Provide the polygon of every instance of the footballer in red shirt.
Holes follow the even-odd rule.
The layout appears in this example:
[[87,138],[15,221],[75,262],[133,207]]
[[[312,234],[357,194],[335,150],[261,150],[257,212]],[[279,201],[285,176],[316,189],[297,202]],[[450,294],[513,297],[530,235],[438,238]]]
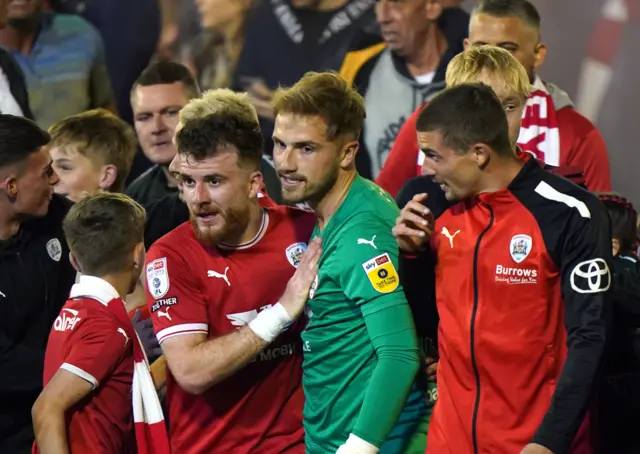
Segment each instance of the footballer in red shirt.
[[149,250],[146,270],[148,301],[155,330],[169,366],[166,395],[172,452],[184,454],[207,453],[305,453],[302,413],[304,397],[301,386],[302,357],[300,335],[305,319],[294,320],[301,313],[317,270],[318,249],[316,244],[307,246],[316,218],[309,212],[275,205],[266,197],[259,198],[262,139],[255,111],[246,95],[217,89],[191,102],[181,111],[176,140],[179,152],[176,173],[192,218],[156,242]]
[[[83,274],[72,288],[69,299],[63,307],[50,332],[44,363],[44,388],[34,405],[32,412],[36,439],[33,448],[33,453],[110,454],[124,454],[135,451],[135,439],[133,422],[131,393],[134,367],[133,342],[137,342],[131,322],[126,316],[123,298],[134,288],[143,268],[145,255],[142,237],[145,217],[143,208],[124,195],[103,193],[82,201],[72,207],[63,224],[64,232],[71,251],[71,261],[76,269]],[[118,308],[124,317],[114,316]],[[123,305],[114,309],[111,305]]]

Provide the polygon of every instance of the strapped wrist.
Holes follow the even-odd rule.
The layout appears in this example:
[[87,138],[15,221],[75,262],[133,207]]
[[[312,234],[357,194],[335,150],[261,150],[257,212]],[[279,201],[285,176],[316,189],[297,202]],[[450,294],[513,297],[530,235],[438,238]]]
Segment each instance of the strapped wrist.
[[248,327],[259,337],[269,343],[273,342],[283,329],[286,326],[291,323],[292,320],[283,306],[279,302],[270,308],[262,311],[251,321],[248,323]]

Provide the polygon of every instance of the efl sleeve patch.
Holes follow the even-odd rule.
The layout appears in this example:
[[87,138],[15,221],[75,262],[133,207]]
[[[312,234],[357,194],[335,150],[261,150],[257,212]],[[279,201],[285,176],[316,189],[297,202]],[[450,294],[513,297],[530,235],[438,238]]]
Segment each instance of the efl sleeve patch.
[[397,289],[399,285],[399,276],[387,252],[362,263],[362,266],[370,282],[376,291],[383,293],[390,293]]
[[155,260],[148,264],[146,270],[148,290],[155,299],[162,298],[168,292],[169,286],[169,278],[167,268],[166,258],[163,257]]

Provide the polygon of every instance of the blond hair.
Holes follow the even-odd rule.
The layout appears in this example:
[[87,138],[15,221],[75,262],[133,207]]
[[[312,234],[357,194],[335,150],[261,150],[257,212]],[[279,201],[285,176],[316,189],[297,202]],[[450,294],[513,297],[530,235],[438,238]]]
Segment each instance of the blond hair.
[[130,172],[137,147],[137,141],[135,133],[131,126],[105,109],[95,109],[68,117],[52,125],[48,131],[51,137],[48,148],[70,148],[89,159],[97,165],[114,165],[117,170],[117,176],[109,190],[116,192],[122,192],[125,186],[125,182]]
[[336,73],[330,72],[319,73],[313,72],[308,72],[292,87],[278,89],[275,94],[272,105],[275,115],[282,113],[305,116],[320,116],[325,122],[327,126],[327,139],[332,140],[339,136],[346,134],[357,138],[361,132],[365,117],[365,105],[363,97],[354,89],[350,87],[344,79]]
[[475,83],[483,76],[491,76],[496,75],[501,78],[508,93],[521,95],[527,97],[532,90],[528,74],[520,62],[508,51],[496,46],[484,45],[473,47],[455,56],[448,65],[446,73],[446,87],[451,87],[467,83]]
[[201,97],[193,99],[180,111],[179,120],[183,124],[190,120],[201,119],[211,115],[216,115],[236,118],[246,122],[259,122],[257,112],[250,99],[248,93],[239,93],[225,88],[205,91]]

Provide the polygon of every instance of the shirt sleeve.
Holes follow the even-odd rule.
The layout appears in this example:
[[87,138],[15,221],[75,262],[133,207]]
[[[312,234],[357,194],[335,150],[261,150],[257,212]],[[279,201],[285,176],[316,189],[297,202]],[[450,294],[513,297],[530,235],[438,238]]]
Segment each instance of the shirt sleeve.
[[91,108],[104,108],[108,107],[114,103],[112,87],[108,73],[104,46],[102,39],[97,30],[91,27],[92,39],[94,40],[95,52],[90,74],[89,89],[90,103]]
[[126,351],[131,345],[131,340],[123,329],[118,327],[116,323],[108,316],[99,317],[97,316],[84,319],[79,322],[68,339],[71,348],[61,368],[73,373],[91,383],[95,389],[110,375],[120,362]]
[[612,281],[611,268],[612,258],[611,237],[608,215],[598,201],[588,204],[589,216],[575,212],[570,219],[560,242],[559,263],[562,292],[565,305],[565,324],[567,335],[567,356],[548,410],[532,441],[545,446],[556,454],[567,453],[584,417],[602,359],[611,316],[610,291]]
[[192,271],[192,265],[185,260],[184,255],[172,248],[157,244],[152,247],[147,255],[146,274],[146,284],[147,300],[157,338],[160,343],[170,337],[187,334],[208,334],[209,327],[208,318],[205,302],[197,281]]
[[358,305],[364,315],[370,314],[395,305],[407,304],[397,271],[399,250],[396,242],[391,233],[391,227],[381,222],[368,221],[351,226],[347,231],[341,234],[338,252],[343,266],[341,273],[341,285],[347,297]]

